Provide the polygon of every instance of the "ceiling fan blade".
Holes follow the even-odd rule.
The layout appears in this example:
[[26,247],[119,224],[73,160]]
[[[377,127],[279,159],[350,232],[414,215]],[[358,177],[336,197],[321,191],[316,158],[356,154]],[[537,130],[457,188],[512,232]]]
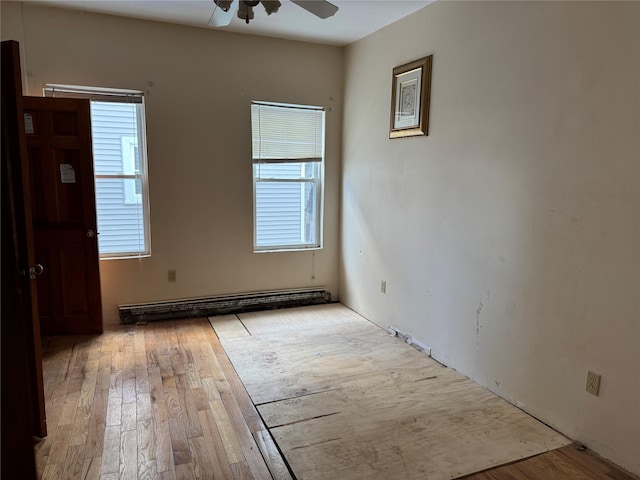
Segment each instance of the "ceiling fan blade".
[[320,18],[325,19],[334,15],[338,11],[338,7],[327,1],[323,0],[291,0],[292,2]]
[[227,11],[223,10],[216,2],[214,10],[207,24],[214,27],[223,27],[229,25],[238,6],[238,0],[233,0],[230,7]]

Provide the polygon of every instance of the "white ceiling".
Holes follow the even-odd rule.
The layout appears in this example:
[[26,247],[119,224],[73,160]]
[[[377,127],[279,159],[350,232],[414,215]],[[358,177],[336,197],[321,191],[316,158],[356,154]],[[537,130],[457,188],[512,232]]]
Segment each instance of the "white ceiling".
[[[281,0],[282,5],[279,11],[268,17],[261,6],[254,7],[255,17],[248,25],[234,15],[231,25],[220,30],[299,40],[341,46],[349,44],[426,6],[434,0],[329,0],[340,8],[334,16],[324,20],[318,18],[287,0]],[[36,0],[24,2],[31,4],[44,4],[52,6],[181,24],[210,28],[207,24],[214,8],[214,0]]]

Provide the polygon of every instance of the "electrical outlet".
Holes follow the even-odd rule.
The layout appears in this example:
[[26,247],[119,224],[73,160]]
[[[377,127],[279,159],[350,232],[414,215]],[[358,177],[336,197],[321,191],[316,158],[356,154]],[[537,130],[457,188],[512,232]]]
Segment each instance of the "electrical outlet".
[[381,281],[380,289],[381,293],[386,293],[386,281],[384,280]]
[[177,281],[177,277],[176,270],[168,270],[168,282],[172,282],[172,283]]
[[586,391],[596,396],[600,395],[599,394],[601,378],[601,375],[588,370],[587,374]]

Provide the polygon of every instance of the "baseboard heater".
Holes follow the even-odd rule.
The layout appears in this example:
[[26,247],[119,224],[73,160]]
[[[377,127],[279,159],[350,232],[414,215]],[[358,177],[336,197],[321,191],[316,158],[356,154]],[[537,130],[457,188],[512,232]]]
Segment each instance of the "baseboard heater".
[[327,303],[331,303],[331,293],[323,289],[297,289],[282,291],[258,292],[234,295],[206,297],[137,304],[122,305],[118,307],[121,322],[125,324],[140,323],[146,323],[150,321],[218,315],[260,310],[264,310]]

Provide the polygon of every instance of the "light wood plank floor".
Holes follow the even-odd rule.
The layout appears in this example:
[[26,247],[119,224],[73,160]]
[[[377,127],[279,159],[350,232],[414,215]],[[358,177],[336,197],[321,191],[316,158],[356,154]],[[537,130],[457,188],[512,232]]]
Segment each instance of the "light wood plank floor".
[[289,479],[288,471],[261,420],[206,319],[156,322],[146,326],[115,326],[101,336],[47,337],[43,343],[45,390],[49,436],[36,445],[37,466],[42,479],[150,479]]
[[463,477],[464,480],[591,480],[595,479],[602,480],[639,480],[639,477],[628,473],[609,462],[575,445],[571,445],[555,450],[532,458],[479,473]]
[[[145,326],[116,326],[99,336],[48,337],[44,339],[44,373],[49,435],[35,446],[39,473],[42,479],[150,479],[291,479],[289,472],[267,430],[206,319],[154,322]],[[640,480],[593,456],[569,446],[520,462],[470,476],[469,480]]]

